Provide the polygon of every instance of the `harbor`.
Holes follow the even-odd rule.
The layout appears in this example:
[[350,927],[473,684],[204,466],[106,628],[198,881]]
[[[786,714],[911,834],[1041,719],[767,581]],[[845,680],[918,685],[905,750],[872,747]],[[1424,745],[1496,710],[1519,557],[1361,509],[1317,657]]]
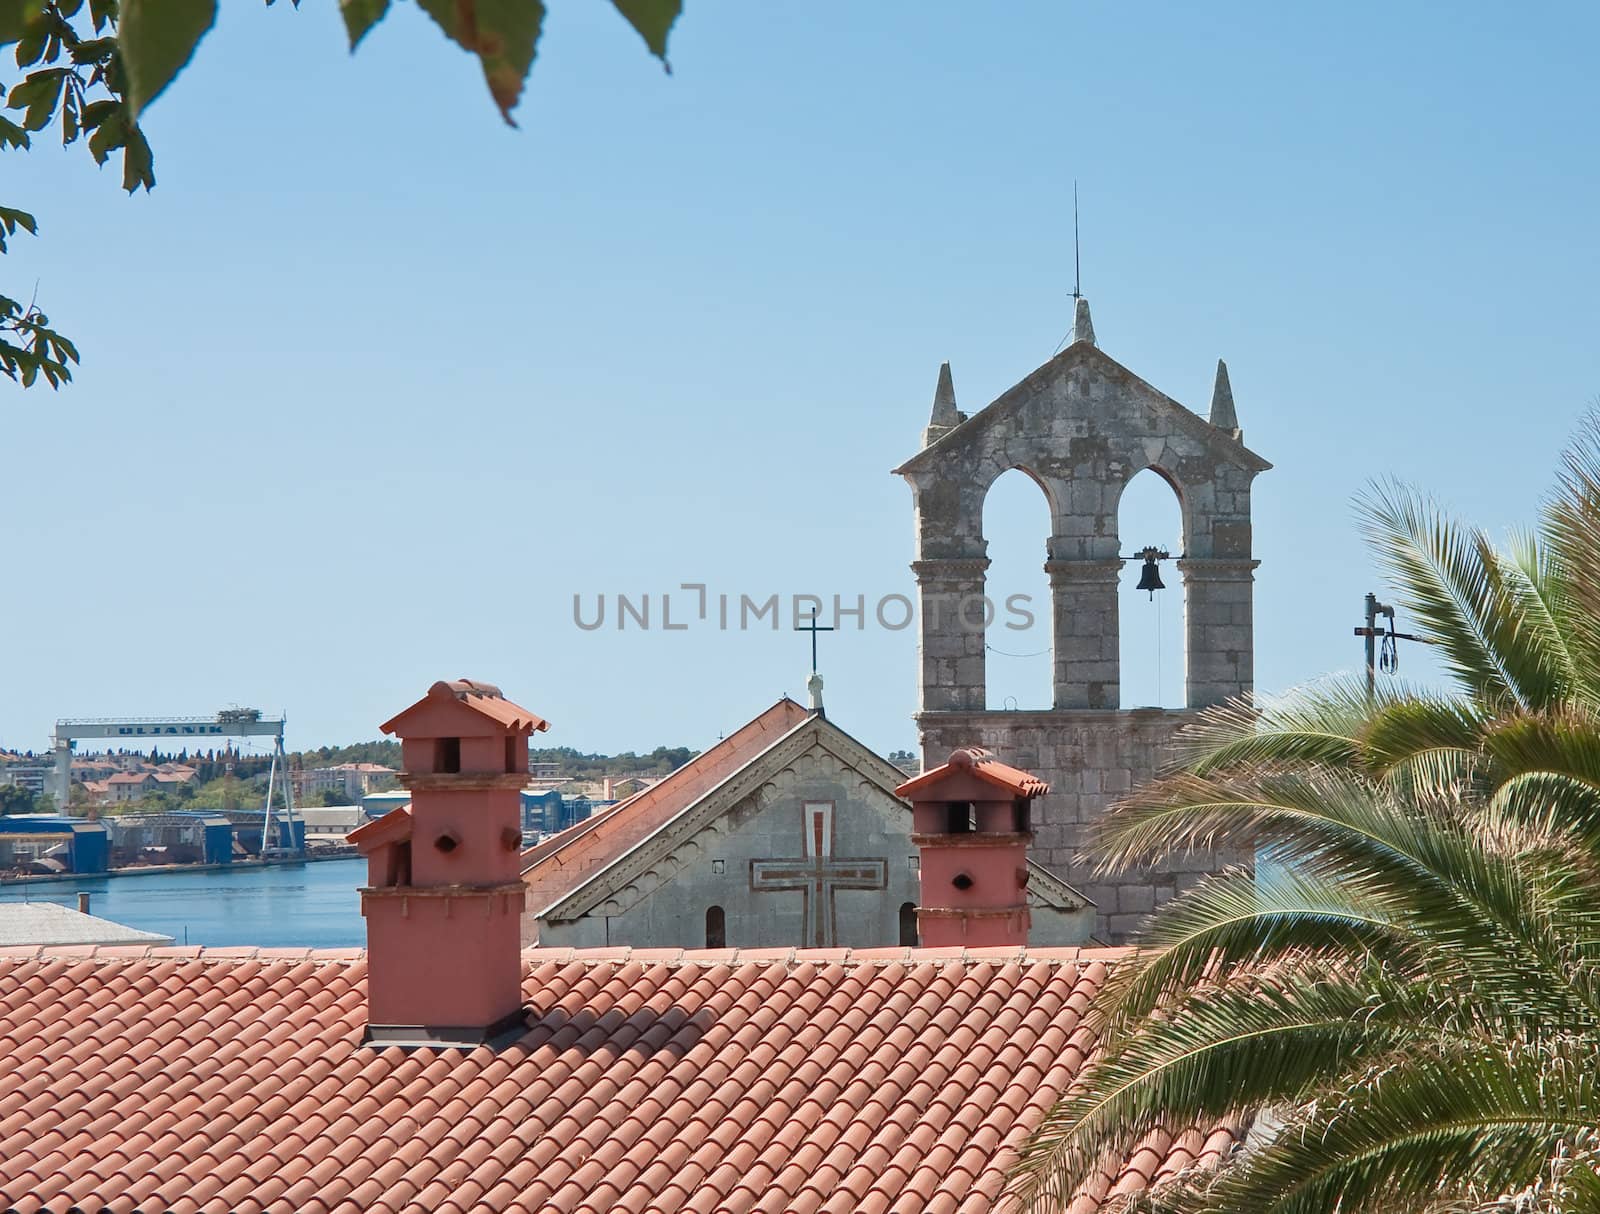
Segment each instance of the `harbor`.
[[21,902],[47,902],[76,908],[79,893],[88,893],[92,914],[134,928],[171,937],[175,943],[219,947],[359,947],[365,942],[357,889],[363,882],[363,862],[355,857],[327,861],[172,868],[128,874],[100,874],[8,883],[0,887],[0,905]]

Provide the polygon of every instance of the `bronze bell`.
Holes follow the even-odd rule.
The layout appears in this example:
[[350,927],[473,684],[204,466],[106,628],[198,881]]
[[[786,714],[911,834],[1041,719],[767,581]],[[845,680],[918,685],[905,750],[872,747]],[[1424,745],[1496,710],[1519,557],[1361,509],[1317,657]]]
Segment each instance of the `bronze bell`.
[[1147,548],[1140,551],[1137,555],[1143,558],[1144,564],[1136,589],[1148,591],[1152,600],[1155,591],[1166,589],[1165,585],[1161,578],[1158,561],[1167,554],[1153,548]]
[[1157,590],[1166,589],[1160,575],[1158,562],[1153,558],[1146,558],[1137,589],[1153,592]]

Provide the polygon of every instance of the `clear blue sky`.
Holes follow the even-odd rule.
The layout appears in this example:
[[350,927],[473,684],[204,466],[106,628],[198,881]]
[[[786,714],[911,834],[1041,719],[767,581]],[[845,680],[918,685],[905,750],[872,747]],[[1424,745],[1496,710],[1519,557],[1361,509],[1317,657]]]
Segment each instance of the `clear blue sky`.
[[[131,200],[77,148],[5,158],[4,201],[37,211],[43,231],[0,263],[7,287],[32,289],[86,353],[77,383],[59,394],[0,387],[8,567],[0,744],[42,747],[56,716],[209,711],[234,702],[289,713],[293,746],[364,739],[437,676],[487,677],[555,723],[548,741],[588,749],[704,746],[786,692],[803,695],[807,645],[787,632],[581,632],[571,599],[709,583],[712,593],[910,594],[911,494],[889,470],[916,449],[941,359],[952,361],[960,406],[973,412],[1051,355],[1070,321],[1072,180],[1082,181],[1085,277],[1102,348],[1166,392],[1204,412],[1217,356],[1227,358],[1248,443],[1277,466],[1256,482],[1258,684],[1278,690],[1359,660],[1351,629],[1373,577],[1348,505],[1366,480],[1390,474],[1417,482],[1496,532],[1531,517],[1567,437],[1600,388],[1596,8],[1592,5],[1340,5],[752,3],[689,0],[666,76],[606,3],[554,0],[517,132],[500,125],[472,60],[445,43],[415,6],[401,3],[351,59],[331,3],[293,9],[232,0],[192,66],[148,114],[159,188]],[[823,638],[829,709],[838,722],[881,750],[914,745],[914,633],[871,629]],[[1043,585],[1043,503],[1002,483],[994,499],[996,578]],[[1157,699],[1147,602],[1127,680],[1138,703]],[[996,691],[1027,701],[1044,668],[996,658]],[[1164,601],[1166,684],[1175,685],[1176,591]],[[1159,542],[1162,501],[1124,529]],[[1023,653],[1043,647],[1044,627],[997,642]]]

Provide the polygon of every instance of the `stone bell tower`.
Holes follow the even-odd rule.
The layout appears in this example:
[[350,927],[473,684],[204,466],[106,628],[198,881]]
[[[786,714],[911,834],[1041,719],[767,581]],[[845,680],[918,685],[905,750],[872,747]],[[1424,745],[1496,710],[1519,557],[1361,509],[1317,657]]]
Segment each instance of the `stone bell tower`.
[[[958,411],[948,363],[941,370],[922,450],[895,470],[912,486],[917,523],[915,572],[920,598],[919,732],[926,766],[959,748],[977,747],[1041,776],[1052,789],[1035,807],[1035,855],[1096,902],[1100,935],[1123,940],[1153,906],[1206,873],[1250,857],[1199,854],[1168,871],[1128,875],[1111,885],[1095,881],[1081,853],[1106,805],[1153,776],[1166,760],[1170,741],[1195,710],[1253,691],[1253,570],[1250,497],[1252,479],[1271,465],[1244,446],[1225,365],[1219,361],[1209,417],[1202,418],[1132,373],[1098,348],[1087,299],[1078,298],[1070,345],[972,417]],[[1052,599],[1053,707],[1042,711],[986,710],[984,607],[987,543],[982,530],[984,498],[995,479],[1011,468],[1022,469],[1043,489],[1052,521],[1044,552]],[[1177,555],[1185,606],[1186,709],[1120,709],[1119,580],[1133,545],[1118,533],[1118,505],[1127,482],[1144,469],[1155,469],[1176,491],[1182,514],[1183,552]]]

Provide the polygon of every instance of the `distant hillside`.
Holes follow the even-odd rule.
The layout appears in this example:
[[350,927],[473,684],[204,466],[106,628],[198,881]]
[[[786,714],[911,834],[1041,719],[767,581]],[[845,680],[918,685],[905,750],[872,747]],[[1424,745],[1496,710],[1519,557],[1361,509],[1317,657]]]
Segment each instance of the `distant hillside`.
[[[686,763],[699,752],[686,747],[658,747],[645,754],[630,752],[611,754],[582,752],[570,747],[530,748],[530,761],[560,764],[561,774],[583,779],[591,779],[640,773],[664,776]],[[338,747],[323,747],[290,753],[290,765],[305,768],[327,767],[348,763],[374,763],[397,769],[402,765],[400,744],[391,740],[377,740]]]
[[372,763],[397,769],[401,766],[401,748],[398,742],[391,740],[377,740],[337,747],[327,746],[289,753],[291,767],[312,768],[330,767],[351,763]]

